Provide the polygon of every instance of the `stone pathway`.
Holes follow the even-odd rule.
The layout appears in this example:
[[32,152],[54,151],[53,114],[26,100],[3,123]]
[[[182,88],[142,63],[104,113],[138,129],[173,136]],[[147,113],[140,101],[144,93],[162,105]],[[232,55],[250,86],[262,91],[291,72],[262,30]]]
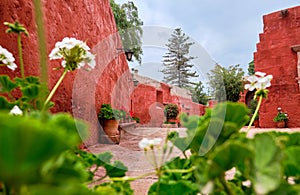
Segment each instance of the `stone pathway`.
[[[185,134],[185,128],[171,128],[173,129],[161,128],[139,127],[132,130],[125,130],[121,136],[121,140],[119,145],[113,144],[100,144],[92,146],[88,148],[91,151],[96,154],[101,152],[110,151],[113,155],[113,160],[118,160],[124,163],[128,168],[127,176],[139,176],[154,171],[153,167],[145,155],[144,151],[140,149],[138,145],[139,141],[143,138],[147,138],[151,139],[156,138],[160,138],[165,139],[165,138],[169,131],[177,131],[181,136]],[[147,194],[147,191],[149,188],[157,179],[155,175],[151,175],[130,183],[135,192],[135,195],[142,195]],[[273,129],[268,129],[252,128],[247,135],[252,138],[256,133],[275,130]],[[282,129],[275,129],[278,131],[291,132],[300,131],[300,128],[286,128]],[[181,155],[181,152],[177,149],[175,147],[170,158],[176,156]],[[228,173],[228,177],[234,173]],[[246,131],[246,127],[241,130]]]

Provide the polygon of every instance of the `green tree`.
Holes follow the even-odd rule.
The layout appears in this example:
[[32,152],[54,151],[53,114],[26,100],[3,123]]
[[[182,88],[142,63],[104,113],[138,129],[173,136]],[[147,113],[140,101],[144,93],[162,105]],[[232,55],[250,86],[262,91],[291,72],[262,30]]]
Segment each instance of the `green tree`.
[[164,75],[163,83],[164,82],[183,88],[187,88],[194,84],[194,83],[190,81],[190,78],[196,77],[198,76],[195,71],[191,72],[192,67],[195,66],[191,62],[195,57],[188,56],[190,47],[195,43],[191,42],[188,42],[190,38],[183,33],[181,28],[176,28],[173,32],[166,45],[168,47],[168,51],[163,57],[163,70],[161,71]]
[[191,89],[192,97],[193,102],[199,103],[205,105],[207,104],[208,98],[207,94],[204,91],[204,86],[200,80],[197,84],[196,82],[195,88],[193,88]]
[[250,75],[254,75],[255,73],[255,69],[254,60],[252,60],[252,61],[248,63],[248,73],[249,77]]
[[211,72],[212,73],[208,73],[209,80],[209,84],[212,90],[212,94],[215,98],[216,100],[220,102],[227,101],[237,102],[240,98],[240,94],[243,90],[243,81],[244,71],[237,65],[233,66],[229,66],[228,69],[217,64]]
[[142,46],[141,38],[143,33],[142,27],[141,27],[143,24],[142,20],[138,17],[138,10],[136,6],[135,6],[133,2],[128,2],[121,5],[117,4],[114,0],[110,0],[110,4],[113,12],[116,24],[122,41],[123,46],[125,49],[129,49],[133,51],[134,53],[133,55],[136,60],[141,64],[141,56],[143,53],[141,46]]

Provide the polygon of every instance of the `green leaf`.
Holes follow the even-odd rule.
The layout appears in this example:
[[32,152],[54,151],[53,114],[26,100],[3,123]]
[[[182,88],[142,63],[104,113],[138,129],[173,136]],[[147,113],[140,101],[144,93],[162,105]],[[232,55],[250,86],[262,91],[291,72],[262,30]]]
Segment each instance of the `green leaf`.
[[26,192],[23,194],[38,195],[55,195],[53,194],[62,195],[99,195],[99,193],[95,192],[90,189],[85,185],[78,183],[66,183],[63,185],[50,185],[44,184],[32,185],[28,187]]
[[98,159],[100,159],[101,163],[101,164],[98,165],[109,164],[113,156],[112,155],[110,152],[104,152],[102,153],[101,153],[97,155]]
[[299,168],[300,162],[300,146],[291,146],[284,151],[285,157],[284,163],[285,173],[287,177],[293,176],[300,177],[300,166]]
[[[215,178],[224,175],[224,173],[234,167],[240,167],[238,166],[246,167],[248,167],[244,165],[248,165],[251,161],[254,154],[254,152],[245,144],[241,142],[237,141],[233,141],[223,144],[225,145],[220,146],[215,150],[211,156],[212,163],[211,164],[208,171],[210,178]],[[239,170],[244,172],[246,170]]]
[[0,78],[0,92],[5,93],[5,92],[9,93],[10,92],[18,86],[18,85],[9,78],[9,76],[5,75],[1,75]]
[[125,176],[125,172],[126,173],[128,169],[123,163],[119,161],[115,161],[114,164],[111,163],[112,155],[110,152],[105,152],[97,155],[99,161],[97,161],[97,165],[99,166],[103,166],[106,170],[106,174],[110,177],[121,177]]
[[172,170],[185,170],[189,169],[193,166],[190,160],[185,158],[183,159],[179,157],[177,157],[172,159],[168,162],[162,167],[162,170],[164,174],[162,177],[165,180],[175,180],[173,181],[186,180],[195,181],[195,179],[193,176],[193,171],[187,172],[172,172]]
[[12,116],[3,114],[1,114],[0,129],[0,170],[1,168],[0,176],[0,180],[10,183],[21,182],[19,183],[26,182],[31,174],[36,171],[42,164],[44,162],[68,148],[65,144],[63,139],[60,138],[48,129],[40,121],[29,118]]
[[35,84],[32,84],[28,85],[26,87],[22,87],[21,90],[23,94],[23,96],[27,97],[30,100],[37,99],[39,96],[39,92],[40,86]]
[[159,182],[159,181],[153,184],[150,188],[148,192],[148,195],[158,195],[156,194],[163,195],[172,195],[176,194],[185,195],[198,194],[196,193],[200,190],[199,189],[198,185],[190,181],[186,181],[180,180],[182,181],[175,181],[163,182]]
[[115,161],[114,164],[105,164],[104,167],[106,170],[107,175],[110,177],[121,177],[125,176],[128,169],[123,163],[119,161]]
[[170,140],[174,145],[175,146],[183,152],[187,150],[189,145],[189,142],[188,142],[186,137],[182,138],[179,137],[179,133],[177,132],[172,132],[171,133],[170,132],[168,136],[168,140]]
[[269,134],[263,133],[264,134],[259,134],[255,135],[254,143],[255,149],[255,159],[254,164],[255,162],[255,167],[259,168],[263,168],[262,169],[266,167],[276,159],[275,157],[277,156],[278,148],[275,143],[274,139]]
[[95,191],[100,195],[108,195],[106,194],[113,195],[132,195],[134,191],[132,190],[130,185],[129,182],[125,181],[127,182],[121,181],[123,182],[109,182],[101,184],[97,186],[96,185]]
[[[240,130],[245,124],[248,120],[248,110],[245,105],[239,103],[225,102],[216,105],[213,110],[207,112],[204,116],[199,119],[192,119],[191,122],[189,118],[184,118],[184,124],[188,124],[187,136],[187,140],[190,141],[190,148],[192,153],[197,153],[201,155],[205,155],[212,149],[216,146],[223,144],[227,140],[234,135],[238,135]],[[197,123],[198,127],[194,128]]]
[[287,134],[288,138],[289,138],[286,144],[286,147],[293,146],[300,146],[300,132],[295,132],[291,134]]
[[86,170],[86,169],[91,167],[86,167],[83,161],[81,161],[77,155],[72,151],[66,151],[61,154],[58,158],[55,158],[51,159],[44,164],[41,170],[41,178],[38,182],[43,183],[47,183],[56,185],[63,184],[67,184],[68,182],[77,183],[82,183],[88,181],[90,175],[89,174]]
[[255,135],[254,140],[255,156],[254,163],[254,167],[252,171],[254,188],[257,194],[266,194],[278,188],[283,177],[283,171],[280,162],[281,153],[280,149],[276,144],[274,139],[271,135],[266,133],[264,133]]
[[[38,113],[33,117],[30,116],[26,117],[16,116],[0,113],[0,171],[0,180],[16,186],[21,184],[28,183],[33,180],[36,180],[36,174],[46,161],[57,156],[62,152],[69,149],[77,147],[80,141],[78,138],[78,134],[75,126],[70,126],[70,116],[53,116],[44,121],[40,120]],[[66,129],[68,128],[74,128],[72,129]]]
[[13,104],[6,100],[8,99],[4,98],[6,97],[0,96],[0,108],[2,109],[11,110],[15,104]]

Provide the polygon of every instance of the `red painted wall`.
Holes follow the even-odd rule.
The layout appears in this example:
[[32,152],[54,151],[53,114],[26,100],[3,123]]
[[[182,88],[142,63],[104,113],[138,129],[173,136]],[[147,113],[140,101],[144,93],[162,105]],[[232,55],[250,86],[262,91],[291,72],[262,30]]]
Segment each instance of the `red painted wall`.
[[[95,144],[98,140],[99,132],[99,125],[97,121],[97,113],[102,103],[112,103],[114,107],[125,108],[129,111],[130,102],[128,89],[131,89],[132,83],[128,81],[130,75],[127,63],[124,55],[117,51],[117,48],[122,48],[113,16],[108,0],[71,1],[61,0],[49,0],[43,1],[43,9],[47,42],[47,49],[49,54],[57,41],[61,41],[65,37],[73,37],[85,41],[95,55],[97,65],[95,69],[89,72],[81,70],[68,73],[65,79],[52,99],[55,103],[55,107],[51,110],[54,112],[64,111],[65,112],[72,112],[75,117],[81,118],[87,120],[91,125],[91,135],[87,145]],[[6,21],[11,22],[18,21],[26,27],[31,37],[22,37],[25,69],[25,75],[39,75],[39,61],[37,43],[37,35],[34,16],[33,6],[31,0],[0,0],[0,45],[12,52],[16,59],[16,63],[19,65],[17,45],[17,38],[14,34],[5,34],[6,27],[2,23]],[[52,69],[60,66],[60,62],[56,61],[52,61],[48,63],[49,71],[49,87],[51,90],[61,74],[61,71],[53,71]],[[0,74],[20,75],[20,68],[13,72],[6,68],[0,68]]]
[[144,126],[159,127],[165,122],[164,109],[164,105],[171,103],[178,105],[180,112],[184,112],[190,115],[204,115],[206,106],[192,102],[191,98],[183,97],[176,95],[172,94],[171,90],[172,86],[170,86],[165,83],[153,80],[152,79],[135,74],[135,78],[141,82],[134,89],[131,96],[132,102],[131,110],[133,111],[135,117],[140,118],[140,123]]
[[299,118],[300,110],[299,108],[300,104],[300,97],[299,86],[297,82],[297,79],[300,75],[297,75],[297,54],[291,50],[291,46],[300,44],[300,6],[297,7],[289,8],[286,16],[282,16],[281,11],[276,12],[263,16],[264,29],[263,32],[259,35],[260,41],[257,45],[257,51],[254,55],[255,65],[255,71],[261,71],[273,75],[272,85],[269,89],[268,99],[263,101],[259,116],[260,127],[275,127],[275,123],[273,121],[274,116],[277,114],[277,108],[281,107],[283,111],[288,113],[290,119],[288,123],[288,127],[300,127],[300,116]]

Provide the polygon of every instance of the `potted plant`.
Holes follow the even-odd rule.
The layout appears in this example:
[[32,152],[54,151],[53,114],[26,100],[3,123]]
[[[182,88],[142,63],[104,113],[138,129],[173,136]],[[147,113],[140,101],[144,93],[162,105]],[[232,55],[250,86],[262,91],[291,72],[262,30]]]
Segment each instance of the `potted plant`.
[[276,124],[278,128],[282,128],[286,127],[286,124],[289,118],[288,117],[287,113],[282,112],[280,107],[279,109],[278,107],[278,111],[277,115],[273,118],[273,120]]
[[177,124],[177,117],[179,113],[179,110],[177,105],[175,104],[167,104],[164,109],[164,113],[166,117],[168,123],[169,122],[176,122]]
[[98,115],[98,119],[103,128],[103,129],[107,135],[113,142],[118,143],[119,143],[120,138],[120,134],[118,130],[119,122],[120,117],[121,119],[121,111],[116,109],[112,109],[111,105],[109,104],[102,104],[101,107],[100,111]]

